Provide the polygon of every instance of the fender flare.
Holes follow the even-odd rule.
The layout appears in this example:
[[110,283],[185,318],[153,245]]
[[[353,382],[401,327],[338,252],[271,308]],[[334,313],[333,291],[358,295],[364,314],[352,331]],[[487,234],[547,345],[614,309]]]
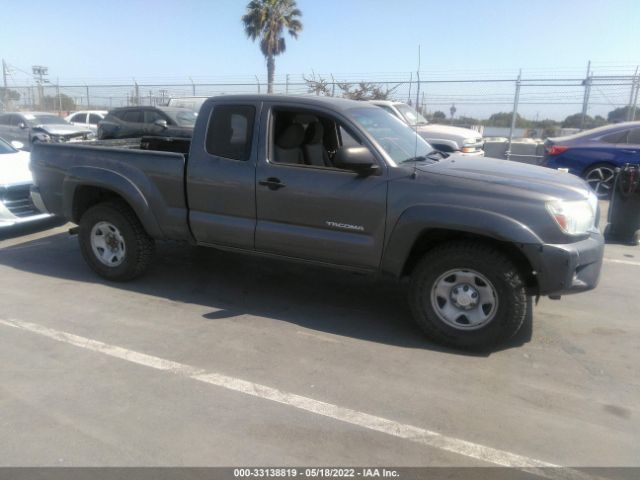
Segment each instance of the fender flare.
[[505,215],[477,208],[447,205],[443,204],[426,204],[408,208],[401,214],[388,237],[383,254],[380,269],[382,273],[397,277],[401,276],[406,262],[416,242],[422,234],[430,230],[446,230],[483,236],[495,240],[517,244],[542,244],[541,239],[525,225]]
[[114,171],[98,167],[86,166],[78,166],[69,169],[63,181],[62,189],[63,201],[63,211],[65,218],[73,219],[73,208],[77,188],[86,186],[102,188],[113,192],[123,198],[134,211],[149,235],[155,238],[162,238],[164,235],[144,193],[129,179],[123,175]]

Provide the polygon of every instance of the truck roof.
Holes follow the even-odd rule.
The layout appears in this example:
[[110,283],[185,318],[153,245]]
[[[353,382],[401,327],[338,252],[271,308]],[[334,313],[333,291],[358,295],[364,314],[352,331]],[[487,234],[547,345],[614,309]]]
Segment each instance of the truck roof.
[[207,100],[204,105],[213,102],[217,102],[222,100],[226,102],[245,102],[278,101],[296,103],[302,105],[325,107],[329,106],[333,109],[343,111],[355,108],[379,108],[368,102],[348,99],[337,97],[331,97],[307,95],[289,95],[267,94],[252,94],[250,95],[227,95],[212,97]]

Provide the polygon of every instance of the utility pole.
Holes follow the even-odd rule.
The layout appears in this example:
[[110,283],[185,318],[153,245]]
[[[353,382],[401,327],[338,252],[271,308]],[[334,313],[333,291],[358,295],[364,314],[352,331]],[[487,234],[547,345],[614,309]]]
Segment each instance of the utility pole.
[[43,106],[43,102],[44,96],[43,83],[47,81],[43,78],[48,75],[48,67],[43,66],[39,65],[33,65],[32,68],[32,72],[36,80],[38,88],[38,102],[41,109]]
[[592,79],[591,78],[591,71],[590,69],[591,61],[589,60],[587,68],[587,73],[584,82],[585,90],[584,92],[583,105],[581,117],[580,128],[583,129],[584,127],[585,119],[587,115],[588,106],[591,86]]

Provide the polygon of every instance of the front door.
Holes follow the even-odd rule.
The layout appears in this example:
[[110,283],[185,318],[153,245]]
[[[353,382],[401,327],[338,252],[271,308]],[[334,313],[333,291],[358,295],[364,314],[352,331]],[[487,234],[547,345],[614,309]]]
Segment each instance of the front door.
[[[263,125],[270,125],[262,138],[264,150],[261,155],[256,174],[257,221],[255,243],[258,251],[339,265],[373,269],[378,266],[382,250],[385,227],[387,187],[387,171],[380,160],[378,175],[364,175],[336,167],[331,161],[336,149],[348,143],[363,143],[353,134],[354,128],[345,129],[346,120],[337,118],[329,112],[310,109],[301,110],[280,105],[263,109]],[[321,128],[320,138],[313,138],[317,130]]]

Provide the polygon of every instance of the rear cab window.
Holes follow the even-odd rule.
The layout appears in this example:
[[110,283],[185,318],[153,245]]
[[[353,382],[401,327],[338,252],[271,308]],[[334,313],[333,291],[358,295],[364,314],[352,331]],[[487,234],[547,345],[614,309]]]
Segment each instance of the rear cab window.
[[242,105],[215,105],[211,114],[205,142],[205,149],[209,154],[233,160],[246,161],[250,158],[253,135],[253,129],[256,110],[254,106]]

